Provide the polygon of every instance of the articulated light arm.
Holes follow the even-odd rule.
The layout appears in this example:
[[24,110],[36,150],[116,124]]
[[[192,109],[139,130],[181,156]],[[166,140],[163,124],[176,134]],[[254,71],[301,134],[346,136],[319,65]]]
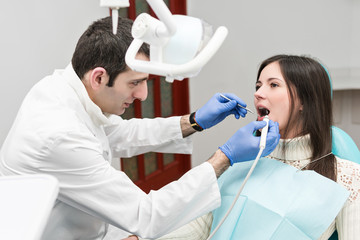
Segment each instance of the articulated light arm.
[[126,58],[125,59],[128,65],[130,65],[134,71],[145,72],[166,77],[168,82],[172,82],[172,79],[182,80],[187,77],[196,76],[201,69],[216,52],[219,48],[224,40],[227,34],[228,30],[224,27],[219,27],[216,31],[213,37],[209,40],[208,44],[204,47],[202,51],[197,54],[193,59],[185,63],[181,64],[171,64],[160,62],[150,62],[134,59],[143,42],[142,40],[136,39],[132,42],[126,54]]
[[160,27],[157,29],[155,34],[159,37],[170,37],[175,34],[176,30],[176,24],[173,18],[172,14],[163,0],[147,0],[148,3],[156,15],[159,19],[165,26],[166,27]]
[[[211,26],[199,19],[183,15],[172,15],[170,11],[163,0],[146,0],[156,15],[159,19],[153,17],[146,13],[140,14],[135,20],[132,29],[132,34],[134,38],[126,54],[125,61],[130,68],[136,71],[165,76],[167,81],[171,82],[175,79],[179,80],[197,75],[203,67],[219,49],[226,37],[228,32],[225,27],[219,27],[213,35]],[[101,0],[101,6],[106,6],[112,8],[113,23],[114,33],[116,33],[117,23],[117,8],[129,6],[129,0]],[[150,44],[150,61],[137,60],[135,57],[143,43]]]

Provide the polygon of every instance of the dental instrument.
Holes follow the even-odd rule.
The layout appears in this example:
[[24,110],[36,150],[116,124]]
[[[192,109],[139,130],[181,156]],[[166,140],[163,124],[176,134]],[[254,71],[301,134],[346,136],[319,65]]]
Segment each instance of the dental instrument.
[[[237,104],[238,106],[244,109],[253,114],[254,114],[254,112],[247,108],[242,106],[239,104]],[[220,96],[229,101],[231,101],[231,99],[230,99],[224,95],[222,94],[220,94]]]
[[123,7],[129,7],[130,5],[129,0],[100,0],[100,6],[103,7],[107,7],[111,9],[112,20],[113,28],[113,34],[116,34],[117,32],[118,20],[118,10]]
[[210,240],[215,234],[224,222],[232,210],[236,203],[246,183],[250,177],[256,166],[260,158],[262,153],[266,146],[266,140],[268,131],[269,123],[269,119],[268,115],[266,115],[263,120],[264,121],[266,122],[266,126],[262,129],[261,134],[259,147],[259,151],[256,158],[253,163],[242,184],[239,189],[239,190],[232,203],[232,204],[226,213],[217,226],[207,239],[208,240]]

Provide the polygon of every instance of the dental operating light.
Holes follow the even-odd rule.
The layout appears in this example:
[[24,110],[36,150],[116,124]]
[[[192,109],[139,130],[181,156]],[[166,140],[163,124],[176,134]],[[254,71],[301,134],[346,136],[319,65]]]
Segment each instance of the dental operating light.
[[[146,0],[158,18],[158,20],[146,13],[140,14],[135,20],[132,29],[132,34],[134,39],[129,47],[125,57],[125,61],[130,68],[135,71],[148,73],[163,76],[165,76],[168,82],[173,82],[174,79],[179,80],[183,80],[184,78],[196,76],[204,66],[218,50],[227,36],[228,32],[227,27],[220,26],[214,33],[211,25],[199,19],[184,15],[172,15],[170,11],[163,0]],[[119,9],[120,5],[129,1],[113,0],[101,0],[101,6],[106,6],[112,8],[113,26],[115,29],[117,25],[117,12],[115,17],[114,10]],[[140,47],[145,43],[149,44],[150,48],[150,61],[135,59]]]

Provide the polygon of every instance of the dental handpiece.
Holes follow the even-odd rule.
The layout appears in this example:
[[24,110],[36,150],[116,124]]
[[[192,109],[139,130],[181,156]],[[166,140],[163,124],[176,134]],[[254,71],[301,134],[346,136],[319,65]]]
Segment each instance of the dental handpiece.
[[262,120],[266,122],[266,126],[262,129],[261,134],[260,143],[259,148],[265,149],[266,145],[266,140],[268,131],[269,123],[269,118],[267,114]]
[[[239,104],[236,105],[244,109],[245,109],[249,112],[253,114],[254,114],[254,112],[247,108],[242,106]],[[220,94],[220,96],[229,101],[231,101],[231,99],[222,94]]]

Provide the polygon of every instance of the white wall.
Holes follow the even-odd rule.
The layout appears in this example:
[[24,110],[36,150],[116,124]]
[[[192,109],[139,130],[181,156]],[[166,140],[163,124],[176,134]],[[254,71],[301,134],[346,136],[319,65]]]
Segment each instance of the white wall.
[[[249,1],[229,0],[225,1],[205,0],[188,0],[188,15],[202,18],[216,26],[221,25],[227,26],[230,32],[224,44],[214,58],[206,65],[201,73],[190,81],[191,110],[195,110],[200,107],[216,92],[234,92],[246,101],[250,109],[254,109],[253,100],[256,72],[260,62],[271,55],[284,53],[289,54],[307,54],[319,59],[330,69],[356,69],[360,67],[360,16],[359,0],[319,0],[315,1],[311,0],[296,1],[290,0],[265,0]],[[197,165],[205,160],[239,128],[256,118],[249,113],[248,118],[237,121],[230,118],[216,127],[195,136],[194,154],[192,160],[193,166]],[[359,131],[350,133],[360,135]]]
[[65,67],[70,62],[77,40],[84,31],[94,20],[109,15],[108,9],[99,7],[99,0],[22,0],[18,1],[7,1],[0,6],[0,27],[1,31],[0,44],[0,68],[1,76],[0,99],[1,118],[0,135],[0,146],[5,138],[15,117],[19,107],[25,95],[32,86],[43,77],[52,73],[55,68],[60,69]]
[[351,53],[351,66],[354,67],[359,67],[360,63],[360,1],[358,0],[353,0],[352,3],[352,28],[351,35],[352,33],[351,40],[351,48],[352,46]]

